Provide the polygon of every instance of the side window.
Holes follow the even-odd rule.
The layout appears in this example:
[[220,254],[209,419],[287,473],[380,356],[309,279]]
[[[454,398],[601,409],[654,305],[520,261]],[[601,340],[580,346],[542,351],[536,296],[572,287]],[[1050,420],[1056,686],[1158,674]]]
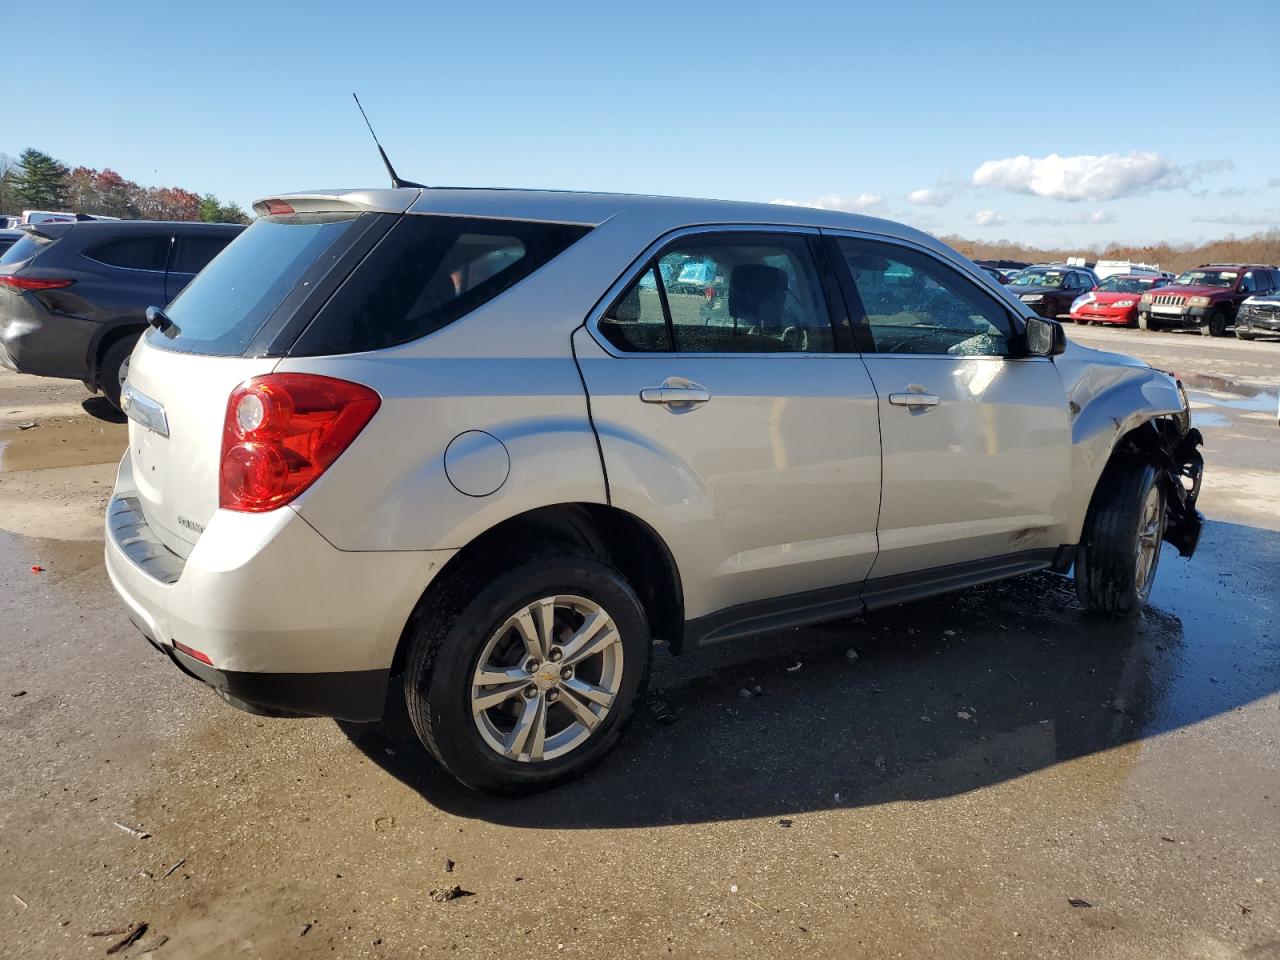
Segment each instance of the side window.
[[1244,274],[1239,286],[1239,291],[1250,293],[1256,292],[1258,288],[1254,271],[1249,271]]
[[671,350],[689,353],[733,353],[834,352],[834,335],[817,271],[805,237],[787,235],[736,233],[710,234],[680,239],[665,249],[599,321],[600,332],[620,349],[631,351]]
[[927,254],[896,245],[842,237],[837,242],[847,264],[877,353],[927,354],[1004,356],[1010,353],[1011,327],[1006,309],[956,271]]
[[99,244],[85,251],[85,255],[92,259],[110,266],[132,269],[163,272],[166,268],[171,240],[167,235],[138,235],[122,237]]
[[651,265],[601,319],[598,326],[600,332],[617,348],[624,351],[650,352],[659,351],[666,352],[672,349],[668,327],[663,310],[655,269]]
[[178,235],[174,261],[172,268],[173,272],[189,274],[199,273],[233,238],[225,235],[209,236]]

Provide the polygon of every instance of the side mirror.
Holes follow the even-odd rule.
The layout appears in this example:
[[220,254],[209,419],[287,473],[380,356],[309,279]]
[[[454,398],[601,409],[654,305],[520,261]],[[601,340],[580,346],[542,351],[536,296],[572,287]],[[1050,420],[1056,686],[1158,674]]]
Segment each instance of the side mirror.
[[1058,322],[1037,317],[1027,318],[1025,332],[1027,352],[1029,355],[1050,357],[1062,354],[1066,348],[1066,336],[1064,327]]

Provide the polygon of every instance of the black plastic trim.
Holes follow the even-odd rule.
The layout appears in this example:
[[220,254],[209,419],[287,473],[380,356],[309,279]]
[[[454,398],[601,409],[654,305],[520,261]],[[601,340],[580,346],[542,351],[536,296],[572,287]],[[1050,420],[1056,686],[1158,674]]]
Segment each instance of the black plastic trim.
[[868,611],[1052,567],[1060,548],[1045,548],[933,568],[926,570],[831,587],[737,605],[702,617],[685,621],[685,646],[712,644],[862,614]]

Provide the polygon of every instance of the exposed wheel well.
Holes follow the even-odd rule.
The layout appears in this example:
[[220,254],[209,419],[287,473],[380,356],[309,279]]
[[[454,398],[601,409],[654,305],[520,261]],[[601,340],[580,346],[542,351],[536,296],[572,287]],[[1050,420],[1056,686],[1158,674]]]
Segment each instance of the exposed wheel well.
[[507,519],[476,538],[449,561],[425,591],[403,631],[393,663],[392,673],[400,674],[408,644],[407,639],[419,617],[426,611],[448,609],[448,604],[439,602],[462,571],[473,577],[487,565],[498,567],[509,555],[508,548],[532,542],[559,543],[572,546],[613,565],[627,578],[643,603],[655,638],[665,641],[674,652],[679,652],[683,636],[684,612],[682,586],[676,564],[663,540],[647,523],[626,512],[604,504],[572,503],[539,508]]

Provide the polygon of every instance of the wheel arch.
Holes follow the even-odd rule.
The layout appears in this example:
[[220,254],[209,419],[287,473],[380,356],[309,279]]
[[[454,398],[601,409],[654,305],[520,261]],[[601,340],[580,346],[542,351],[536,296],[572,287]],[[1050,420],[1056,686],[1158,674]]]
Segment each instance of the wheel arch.
[[87,362],[89,377],[88,383],[95,392],[100,389],[101,364],[106,352],[116,343],[131,336],[141,336],[147,329],[146,321],[133,317],[124,317],[103,325],[90,344]]
[[616,567],[632,585],[646,610],[654,638],[664,641],[675,653],[680,651],[683,636],[684,610],[682,579],[669,547],[651,526],[629,512],[605,504],[577,502],[540,507],[502,520],[470,541],[449,560],[424,591],[402,631],[392,663],[392,674],[402,672],[411,638],[422,617],[435,615],[451,606],[447,595],[463,570],[472,575],[486,567],[497,568],[511,555],[512,549],[531,543],[555,543],[573,547]]

